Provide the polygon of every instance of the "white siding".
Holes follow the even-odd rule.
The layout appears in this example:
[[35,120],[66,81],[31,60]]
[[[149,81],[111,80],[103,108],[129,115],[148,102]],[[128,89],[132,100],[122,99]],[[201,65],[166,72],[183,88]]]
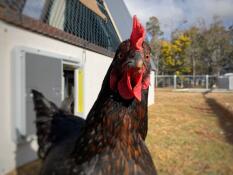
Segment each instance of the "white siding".
[[154,96],[155,94],[153,93],[155,92],[154,89],[155,79],[155,75],[153,71],[152,70],[150,77],[151,80],[150,81],[149,93],[148,100],[148,105],[150,105],[154,104],[154,99],[155,101]]

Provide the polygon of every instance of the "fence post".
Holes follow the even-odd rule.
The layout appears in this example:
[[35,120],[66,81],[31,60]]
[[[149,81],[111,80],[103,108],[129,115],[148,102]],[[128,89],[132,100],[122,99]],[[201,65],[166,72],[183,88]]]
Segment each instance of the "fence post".
[[206,89],[209,89],[209,75],[206,75]]
[[177,76],[175,74],[174,76],[174,89],[176,89],[176,85],[177,81],[176,83],[177,78],[176,80]]

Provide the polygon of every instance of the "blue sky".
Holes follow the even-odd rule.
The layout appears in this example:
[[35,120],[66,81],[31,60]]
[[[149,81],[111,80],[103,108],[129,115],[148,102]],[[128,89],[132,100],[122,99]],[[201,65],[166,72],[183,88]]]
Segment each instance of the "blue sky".
[[128,8],[131,15],[137,15],[144,25],[148,20],[150,16],[155,16],[159,19],[162,31],[166,32],[165,33],[165,37],[168,38],[171,32],[176,28],[183,28],[187,27],[191,25],[200,25],[200,20],[201,22],[203,18],[207,27],[210,24],[214,16],[219,16],[223,21],[225,25],[233,25],[233,0],[123,0]]

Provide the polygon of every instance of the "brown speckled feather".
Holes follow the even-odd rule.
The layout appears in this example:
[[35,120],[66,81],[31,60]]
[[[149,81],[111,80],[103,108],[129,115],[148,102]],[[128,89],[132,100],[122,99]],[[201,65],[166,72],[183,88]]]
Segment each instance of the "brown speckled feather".
[[[92,169],[97,174],[145,174],[149,175],[152,174],[156,174],[154,165],[148,150],[144,142],[142,137],[138,132],[141,120],[139,115],[138,110],[144,115],[145,109],[140,102],[132,101],[123,104],[115,95],[111,95],[104,98],[104,100],[93,115],[90,115],[87,121],[87,125],[92,126],[86,128],[85,136],[77,142],[77,151],[74,152],[78,164],[73,168],[77,170],[77,174],[89,174],[89,170]],[[82,162],[89,162],[86,164],[82,164]]]

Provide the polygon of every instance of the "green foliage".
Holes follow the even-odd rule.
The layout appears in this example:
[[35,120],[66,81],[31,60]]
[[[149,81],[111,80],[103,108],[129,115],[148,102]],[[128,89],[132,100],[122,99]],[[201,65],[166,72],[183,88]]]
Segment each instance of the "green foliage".
[[209,74],[211,75],[216,74],[220,74],[224,67],[229,66],[233,66],[230,60],[233,60],[231,53],[233,52],[233,46],[231,40],[231,36],[229,30],[224,27],[222,23],[218,18],[214,18],[214,22],[210,26],[208,29],[204,29],[192,27],[184,32],[191,38],[192,42],[189,49],[188,48],[187,57],[192,65],[192,70],[193,74]]
[[194,77],[197,74],[203,74],[206,67],[205,68],[205,64],[201,64],[202,60],[202,56],[204,43],[204,38],[201,30],[198,28],[194,26],[189,29],[185,31],[185,34],[190,37],[191,42],[188,48],[187,49],[186,53],[187,61],[190,65],[191,69],[191,71]]
[[229,37],[228,33],[220,22],[217,21],[213,24],[212,24],[209,30],[203,32],[204,41],[205,43],[203,49],[203,57],[208,69],[207,68],[207,73],[210,74],[219,74],[221,70],[221,69],[224,65],[225,59],[228,59],[228,48],[230,48]]

